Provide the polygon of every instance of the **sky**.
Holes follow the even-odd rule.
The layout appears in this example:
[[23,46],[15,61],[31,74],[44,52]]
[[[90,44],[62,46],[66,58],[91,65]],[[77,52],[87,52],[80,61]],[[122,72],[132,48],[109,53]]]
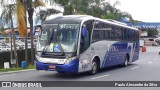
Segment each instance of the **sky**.
[[[126,11],[130,13],[132,15],[133,19],[146,22],[160,22],[160,0],[118,0],[120,2],[120,6],[119,4],[116,8],[120,9],[122,11]],[[117,0],[105,0],[108,1],[112,4],[117,1]]]

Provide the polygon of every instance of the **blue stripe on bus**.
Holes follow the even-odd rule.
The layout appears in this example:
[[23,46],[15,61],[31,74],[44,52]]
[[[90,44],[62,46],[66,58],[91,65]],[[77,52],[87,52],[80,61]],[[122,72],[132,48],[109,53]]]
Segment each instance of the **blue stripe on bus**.
[[[109,51],[107,51],[104,57],[104,60],[103,60],[101,68],[102,68],[115,65],[122,64],[124,63],[124,58],[127,53],[130,55],[131,49],[131,47],[128,47],[128,42],[117,42],[111,45],[112,46],[118,46],[118,48],[119,46],[118,51],[112,51],[110,46]],[[132,59],[133,61],[138,60],[139,54],[139,42],[138,44],[137,42],[133,44],[134,49],[135,47]]]

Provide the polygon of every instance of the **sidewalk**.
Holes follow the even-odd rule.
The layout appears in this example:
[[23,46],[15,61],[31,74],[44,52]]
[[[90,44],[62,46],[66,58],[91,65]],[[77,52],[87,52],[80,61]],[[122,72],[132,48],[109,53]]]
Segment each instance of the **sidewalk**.
[[22,70],[12,71],[4,72],[0,72],[0,75],[8,74],[15,73],[26,72],[30,71],[34,71],[36,69],[25,69],[27,70]]

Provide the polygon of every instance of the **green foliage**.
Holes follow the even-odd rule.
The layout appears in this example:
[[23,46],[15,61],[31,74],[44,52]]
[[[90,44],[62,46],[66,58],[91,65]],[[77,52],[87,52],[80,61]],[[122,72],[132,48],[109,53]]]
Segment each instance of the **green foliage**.
[[5,23],[5,24],[9,24],[10,26],[11,22],[12,17],[9,16],[11,15],[15,15],[16,11],[16,5],[14,4],[9,4],[11,5],[3,6],[2,11],[1,17]]
[[88,9],[88,10],[87,14],[97,17],[101,18],[101,15],[105,14],[104,13],[104,11],[100,8],[96,6],[91,6],[91,9]]
[[112,13],[107,13],[109,14],[102,15],[101,18],[104,19],[112,19],[117,20],[117,17]]
[[[57,3],[59,3],[60,5],[65,6],[65,5],[68,5],[68,3],[70,0],[50,0]],[[72,0],[71,1],[72,1]]]
[[58,11],[53,9],[49,9],[47,10],[42,10],[39,12],[39,16],[37,17],[36,24],[40,19],[43,23],[46,19],[48,15],[49,16],[56,13],[61,13]]
[[0,32],[4,32],[4,27],[2,27],[4,26],[0,27]]
[[153,36],[158,35],[158,30],[154,29],[150,29],[152,30],[147,30],[148,36],[149,37],[155,37]]
[[116,6],[120,4],[119,0],[118,2],[117,0],[113,5],[113,7],[110,3],[106,2],[103,2],[106,0],[55,0],[55,2],[60,4],[60,5],[64,6],[64,15],[77,14],[85,14],[90,15],[101,18],[106,19],[113,19],[118,20],[122,17],[127,17],[131,19],[132,20],[133,20],[131,15],[127,12],[123,12],[118,9],[116,9]]
[[64,12],[65,10],[64,15],[70,15],[74,13],[74,8],[73,7],[75,6],[71,5],[66,5],[68,6],[64,6]]

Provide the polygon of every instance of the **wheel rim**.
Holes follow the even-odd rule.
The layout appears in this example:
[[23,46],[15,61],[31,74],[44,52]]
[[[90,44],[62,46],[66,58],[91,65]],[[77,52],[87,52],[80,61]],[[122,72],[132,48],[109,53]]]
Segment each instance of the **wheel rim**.
[[128,64],[127,58],[125,61],[125,66],[129,65]]
[[92,72],[94,75],[97,71],[97,66],[95,62],[93,62],[92,71]]

